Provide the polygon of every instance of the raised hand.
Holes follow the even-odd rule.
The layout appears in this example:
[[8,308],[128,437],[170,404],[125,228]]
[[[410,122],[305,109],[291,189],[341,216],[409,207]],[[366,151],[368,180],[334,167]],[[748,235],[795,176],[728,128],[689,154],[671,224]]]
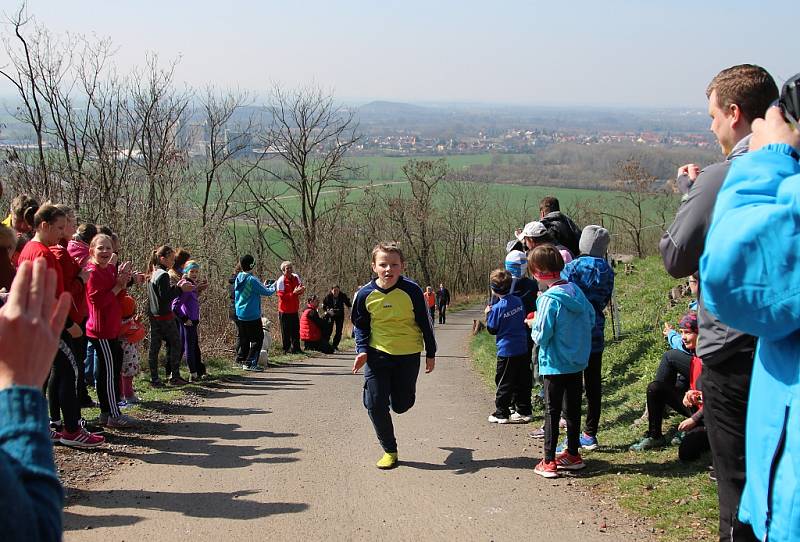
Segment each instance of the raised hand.
[[44,258],[39,258],[32,264],[27,261],[19,265],[7,302],[0,310],[0,390],[15,385],[41,387],[53,363],[61,334],[71,302],[69,293],[62,293],[56,301],[55,295],[57,278],[55,270],[48,270]]

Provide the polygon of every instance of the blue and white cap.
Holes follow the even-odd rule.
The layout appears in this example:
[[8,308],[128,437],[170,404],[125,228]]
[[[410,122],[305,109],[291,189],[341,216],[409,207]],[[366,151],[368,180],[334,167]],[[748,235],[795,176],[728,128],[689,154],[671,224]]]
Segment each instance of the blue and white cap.
[[527,262],[527,256],[525,252],[518,250],[513,250],[508,253],[505,259],[505,269],[512,274],[515,278],[519,278],[523,276]]

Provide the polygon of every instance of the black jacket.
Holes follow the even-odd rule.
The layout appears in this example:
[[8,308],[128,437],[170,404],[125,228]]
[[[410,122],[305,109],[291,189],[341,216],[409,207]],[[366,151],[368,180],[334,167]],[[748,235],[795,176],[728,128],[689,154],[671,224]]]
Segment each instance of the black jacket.
[[352,308],[351,302],[347,295],[340,291],[339,295],[335,297],[332,293],[328,293],[323,300],[322,307],[324,312],[337,319],[344,317],[344,307],[346,306]]
[[557,243],[561,244],[565,247],[572,253],[573,257],[577,257],[580,253],[579,248],[579,243],[581,231],[575,223],[567,216],[558,211],[554,211],[541,218],[540,221],[547,229],[549,234]]

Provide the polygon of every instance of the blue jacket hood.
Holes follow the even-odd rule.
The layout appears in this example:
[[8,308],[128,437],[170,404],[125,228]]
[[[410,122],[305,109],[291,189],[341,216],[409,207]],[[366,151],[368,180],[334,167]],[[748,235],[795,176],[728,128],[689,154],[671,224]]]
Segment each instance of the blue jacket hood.
[[561,274],[562,278],[577,285],[585,295],[595,310],[595,323],[592,330],[592,351],[596,352],[604,350],[604,335],[605,317],[604,310],[610,301],[613,292],[615,276],[614,271],[605,259],[587,255],[583,255],[565,266]]

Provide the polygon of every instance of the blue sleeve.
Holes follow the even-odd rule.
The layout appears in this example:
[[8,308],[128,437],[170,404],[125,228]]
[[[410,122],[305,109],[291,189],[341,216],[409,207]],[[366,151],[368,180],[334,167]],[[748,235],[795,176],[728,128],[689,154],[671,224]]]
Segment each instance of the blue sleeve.
[[727,324],[750,334],[772,340],[784,338],[800,328],[800,267],[797,262],[800,251],[800,162],[791,156],[792,148],[787,144],[770,145],[735,160],[718,196],[700,268],[705,307]]
[[547,345],[552,339],[556,313],[558,309],[558,302],[547,296],[540,296],[537,302],[537,309],[531,332],[531,338],[539,346]]
[[489,334],[496,335],[499,330],[500,324],[499,320],[500,310],[498,310],[499,302],[491,306],[491,310],[486,316],[486,327]]
[[426,352],[426,357],[434,357],[437,349],[436,343],[433,330],[433,326],[428,308],[421,289],[418,285],[410,281],[407,281],[403,284],[405,292],[411,297],[413,307],[415,320],[422,333]]
[[276,291],[276,287],[274,284],[271,286],[267,286],[254,276],[249,274],[248,279],[252,285],[252,292],[258,295],[263,296],[272,296]]
[[682,351],[688,353],[684,345],[683,340],[681,334],[673,329],[668,332],[666,339],[671,349],[681,350]]
[[52,446],[47,429],[48,419],[46,401],[38,389],[23,387],[14,387],[0,391],[0,489],[0,528],[5,542],[30,540],[57,541],[62,539],[62,514],[63,492],[57,476],[53,460]]
[[353,302],[351,313],[351,321],[354,327],[354,331],[357,353],[366,353],[368,348],[371,330],[371,317],[366,307],[366,298],[373,289],[371,283],[361,288],[357,293]]

